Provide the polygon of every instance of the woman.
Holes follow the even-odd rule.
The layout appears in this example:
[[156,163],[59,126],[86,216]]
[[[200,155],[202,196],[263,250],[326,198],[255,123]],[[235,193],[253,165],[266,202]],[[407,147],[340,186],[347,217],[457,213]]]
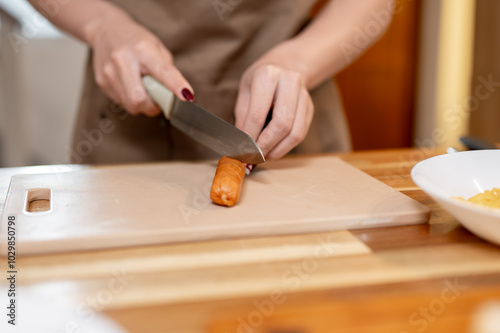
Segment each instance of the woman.
[[[392,12],[392,0],[330,0],[313,20],[309,22],[311,9],[317,0],[107,0],[66,1],[48,0],[29,0],[37,9],[56,25],[87,43],[91,49],[84,91],[71,154],[72,161],[78,163],[112,163],[178,159],[214,158],[215,154],[170,126],[142,86],[141,75],[153,75],[182,100],[193,101],[234,124],[255,139],[268,160],[277,159],[291,151],[307,153],[350,150],[349,136],[338,93],[330,79],[352,61],[340,45],[353,45],[358,32],[375,20],[373,14],[381,11]],[[377,39],[384,29],[380,29],[369,42],[356,49],[356,56]],[[267,114],[272,106],[273,120],[262,130]]]

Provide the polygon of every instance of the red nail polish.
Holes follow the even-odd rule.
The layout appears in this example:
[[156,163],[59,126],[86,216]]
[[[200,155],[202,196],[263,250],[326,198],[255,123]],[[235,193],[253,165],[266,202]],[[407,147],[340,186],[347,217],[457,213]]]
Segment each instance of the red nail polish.
[[253,164],[245,164],[246,170],[246,175],[250,175],[255,167],[257,165]]
[[183,97],[188,101],[190,102],[194,102],[194,97],[192,92],[186,88],[184,88],[181,93],[182,93]]

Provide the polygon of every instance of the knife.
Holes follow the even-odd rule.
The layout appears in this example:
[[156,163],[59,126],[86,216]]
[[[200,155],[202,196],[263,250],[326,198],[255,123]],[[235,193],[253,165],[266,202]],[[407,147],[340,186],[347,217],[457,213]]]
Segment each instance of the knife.
[[151,97],[161,108],[165,116],[170,122],[175,127],[195,140],[221,155],[230,157],[248,164],[258,164],[263,163],[265,159],[260,149],[256,143],[249,135],[235,127],[231,124],[211,113],[195,103],[181,101],[168,89],[152,76],[146,75],[142,79],[147,92]]

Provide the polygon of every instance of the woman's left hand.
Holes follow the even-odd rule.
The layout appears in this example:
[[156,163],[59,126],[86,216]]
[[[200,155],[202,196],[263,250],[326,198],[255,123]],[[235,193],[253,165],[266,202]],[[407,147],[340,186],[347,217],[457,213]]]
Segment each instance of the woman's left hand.
[[[279,159],[303,141],[309,129],[314,114],[314,106],[307,88],[304,71],[300,71],[301,65],[285,60],[290,53],[277,47],[266,54],[250,67],[246,71],[241,79],[235,111],[236,126],[251,136],[257,142],[267,160]],[[272,121],[263,129],[267,115],[273,109]]]

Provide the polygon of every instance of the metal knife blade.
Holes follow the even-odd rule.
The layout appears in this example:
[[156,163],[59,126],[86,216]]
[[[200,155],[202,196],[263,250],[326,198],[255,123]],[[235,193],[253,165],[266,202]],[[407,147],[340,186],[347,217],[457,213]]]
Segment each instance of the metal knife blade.
[[255,142],[249,135],[242,131],[196,104],[188,102],[184,102],[177,99],[175,100],[170,120],[171,124],[192,138],[218,153],[224,156],[228,156],[248,164],[259,164],[265,161],[264,157],[260,149]]
[[265,159],[260,149],[256,143],[249,135],[235,127],[231,124],[211,113],[195,103],[188,102],[184,102],[176,98],[173,93],[151,76],[144,76],[143,81],[146,89],[153,99],[161,108],[167,119],[170,119],[171,124],[195,140],[223,156],[227,156],[248,164],[258,164],[263,163]]

